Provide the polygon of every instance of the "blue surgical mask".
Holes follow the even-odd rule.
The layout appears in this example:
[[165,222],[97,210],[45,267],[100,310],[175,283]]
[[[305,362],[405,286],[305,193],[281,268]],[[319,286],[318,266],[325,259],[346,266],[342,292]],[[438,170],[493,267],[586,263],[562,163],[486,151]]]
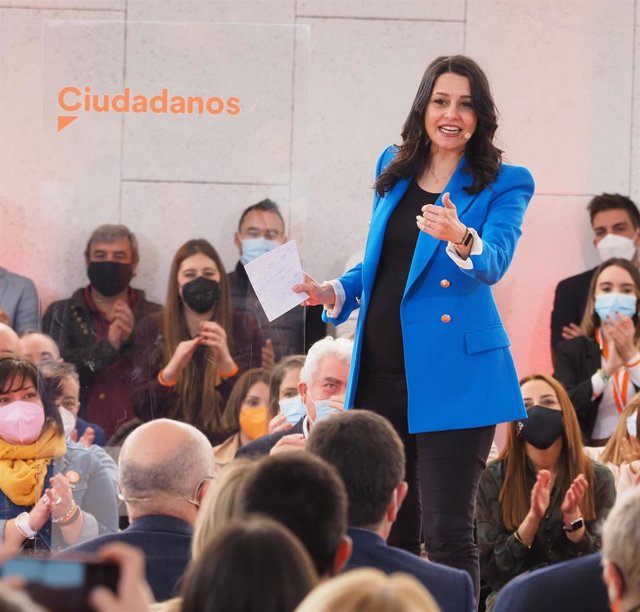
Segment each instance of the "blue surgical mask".
[[312,396],[308,390],[308,395],[313,402],[315,406],[316,412],[316,419],[312,422],[316,423],[328,417],[341,412],[340,410],[329,406],[330,402],[330,399],[319,400],[315,400]]
[[595,301],[595,310],[602,323],[606,322],[608,317],[612,321],[617,319],[617,315],[631,317],[636,314],[636,306],[637,300],[636,295],[616,293],[604,293],[596,296]]
[[241,240],[242,250],[241,258],[240,259],[242,264],[245,265],[258,257],[267,253],[280,245],[281,243],[261,237],[257,238],[249,238]]
[[300,421],[300,419],[307,415],[306,408],[302,401],[301,395],[296,395],[296,396],[284,399],[279,401],[280,412],[286,416],[288,422],[294,425]]
[[636,411],[626,419],[627,432],[631,436],[637,437],[637,411]]

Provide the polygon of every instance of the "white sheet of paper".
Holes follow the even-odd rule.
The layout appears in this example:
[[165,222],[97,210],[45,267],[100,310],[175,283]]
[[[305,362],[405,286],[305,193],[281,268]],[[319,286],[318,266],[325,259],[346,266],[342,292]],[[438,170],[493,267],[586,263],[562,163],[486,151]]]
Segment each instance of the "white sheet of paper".
[[302,283],[304,278],[296,242],[292,240],[245,264],[245,269],[252,286],[270,322],[302,303],[309,297],[307,293],[294,293],[291,288],[293,285]]

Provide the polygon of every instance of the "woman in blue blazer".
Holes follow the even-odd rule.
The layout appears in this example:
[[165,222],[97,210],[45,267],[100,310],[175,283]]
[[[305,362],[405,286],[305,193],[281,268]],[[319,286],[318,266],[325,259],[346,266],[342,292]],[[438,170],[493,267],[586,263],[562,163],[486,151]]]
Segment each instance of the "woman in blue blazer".
[[309,277],[295,289],[309,292],[308,304],[325,304],[326,320],[339,325],[356,307],[360,310],[345,406],[371,409],[388,417],[402,435],[407,455],[407,479],[414,494],[405,504],[389,542],[418,551],[421,529],[430,559],[469,571],[478,590],[478,558],[473,536],[473,508],[480,474],[485,464],[497,423],[519,419],[526,415],[506,332],[493,299],[491,287],[506,273],[520,235],[524,213],[535,187],[529,170],[501,162],[501,151],[491,143],[497,127],[495,108],[484,72],[471,60],[463,56],[439,57],[427,68],[404,126],[401,146],[387,148],[378,160],[371,222],[363,261],[337,280],[319,285]]

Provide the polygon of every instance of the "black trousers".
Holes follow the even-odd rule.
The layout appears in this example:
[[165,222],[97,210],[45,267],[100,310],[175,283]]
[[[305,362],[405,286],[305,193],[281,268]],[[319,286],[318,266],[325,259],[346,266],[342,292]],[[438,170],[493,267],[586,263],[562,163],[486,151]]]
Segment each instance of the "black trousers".
[[363,366],[359,377],[355,407],[371,410],[385,417],[394,425],[404,444],[406,455],[406,479],[409,485],[409,492],[394,524],[389,539],[389,544],[419,554],[422,535],[429,560],[467,571],[472,578],[477,602],[480,588],[479,559],[474,536],[474,522],[475,502],[480,475],[485,466],[495,432],[495,426],[415,434],[408,434],[406,381],[404,372],[395,373],[377,372]]

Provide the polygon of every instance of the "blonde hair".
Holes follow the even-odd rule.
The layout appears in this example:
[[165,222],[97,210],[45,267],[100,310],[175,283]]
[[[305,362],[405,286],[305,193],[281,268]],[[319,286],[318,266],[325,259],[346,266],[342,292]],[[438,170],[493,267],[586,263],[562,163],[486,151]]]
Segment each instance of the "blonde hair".
[[616,428],[603,450],[601,455],[599,461],[603,463],[612,463],[618,466],[627,461],[628,457],[623,454],[622,440],[628,440],[629,436],[627,428],[627,419],[640,408],[640,392],[631,399],[620,414]]
[[198,558],[217,531],[228,524],[230,520],[237,517],[240,512],[240,504],[244,491],[244,485],[256,462],[245,459],[237,459],[221,469],[207,491],[198,513],[192,543],[192,559]]
[[321,584],[308,595],[296,609],[296,612],[413,612],[417,610],[424,612],[441,612],[439,607],[431,595],[420,582],[413,577],[402,573],[396,573],[388,576],[379,570],[368,568],[350,571]]

